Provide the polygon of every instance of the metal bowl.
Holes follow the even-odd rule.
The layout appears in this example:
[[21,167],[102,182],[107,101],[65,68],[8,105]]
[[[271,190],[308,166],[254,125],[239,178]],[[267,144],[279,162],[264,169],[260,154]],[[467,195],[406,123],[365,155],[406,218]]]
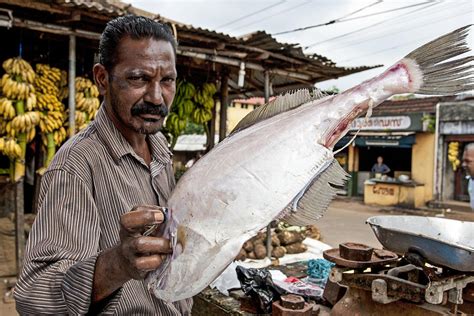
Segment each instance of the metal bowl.
[[457,270],[467,272],[474,272],[474,222],[467,222],[442,218],[413,216],[376,216],[370,218],[366,221],[371,227],[379,241],[386,249],[402,255],[411,252],[417,253],[422,256],[429,262],[435,265],[442,265]]

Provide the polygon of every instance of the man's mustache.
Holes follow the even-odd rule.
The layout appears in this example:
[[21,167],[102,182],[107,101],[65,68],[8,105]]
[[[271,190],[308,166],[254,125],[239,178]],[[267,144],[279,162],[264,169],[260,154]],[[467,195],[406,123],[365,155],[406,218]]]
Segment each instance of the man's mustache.
[[156,105],[149,103],[138,103],[132,107],[131,112],[133,116],[145,114],[159,115],[163,118],[167,116],[169,111],[167,106],[164,104]]

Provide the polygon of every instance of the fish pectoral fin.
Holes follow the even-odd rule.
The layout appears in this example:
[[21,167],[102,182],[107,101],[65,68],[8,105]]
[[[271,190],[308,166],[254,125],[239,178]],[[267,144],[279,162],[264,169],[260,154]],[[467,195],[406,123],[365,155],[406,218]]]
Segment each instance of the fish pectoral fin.
[[279,96],[266,104],[259,107],[248,114],[241,120],[230,134],[229,136],[241,130],[279,114],[295,108],[308,102],[320,99],[328,95],[317,89],[309,90],[308,88],[295,91],[289,92],[284,95]]
[[333,159],[325,169],[311,180],[310,184],[305,187],[285,209],[282,213],[286,214],[283,218],[284,221],[291,225],[303,226],[313,224],[320,218],[321,218],[332,200],[340,190],[347,180],[349,176],[339,164],[336,159]]

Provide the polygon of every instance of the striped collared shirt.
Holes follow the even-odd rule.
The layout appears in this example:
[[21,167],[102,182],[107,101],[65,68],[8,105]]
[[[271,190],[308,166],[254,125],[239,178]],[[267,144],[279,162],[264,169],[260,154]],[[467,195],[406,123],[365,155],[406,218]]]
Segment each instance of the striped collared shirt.
[[[160,133],[148,137],[152,158],[150,166],[134,152],[131,146],[111,122],[102,106],[99,111],[95,121],[61,147],[42,179],[37,216],[27,243],[23,270],[14,292],[18,312],[22,314],[86,314],[90,309],[95,263],[99,253],[103,250],[117,245],[119,241],[119,220],[121,215],[129,211],[136,205],[165,205],[175,184],[171,163],[171,156],[165,137]],[[189,313],[192,302],[188,300],[174,303],[166,303],[152,296],[143,281],[129,280],[100,307],[103,314],[136,315],[184,315]]]

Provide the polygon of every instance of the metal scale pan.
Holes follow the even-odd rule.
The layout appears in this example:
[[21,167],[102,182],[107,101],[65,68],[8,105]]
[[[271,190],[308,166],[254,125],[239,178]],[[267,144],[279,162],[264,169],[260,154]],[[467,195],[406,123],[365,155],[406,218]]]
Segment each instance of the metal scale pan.
[[371,227],[379,241],[386,249],[402,255],[410,252],[419,254],[431,264],[445,266],[455,270],[466,272],[474,272],[474,222],[467,222],[442,218],[413,216],[376,216],[370,218],[366,221]]

